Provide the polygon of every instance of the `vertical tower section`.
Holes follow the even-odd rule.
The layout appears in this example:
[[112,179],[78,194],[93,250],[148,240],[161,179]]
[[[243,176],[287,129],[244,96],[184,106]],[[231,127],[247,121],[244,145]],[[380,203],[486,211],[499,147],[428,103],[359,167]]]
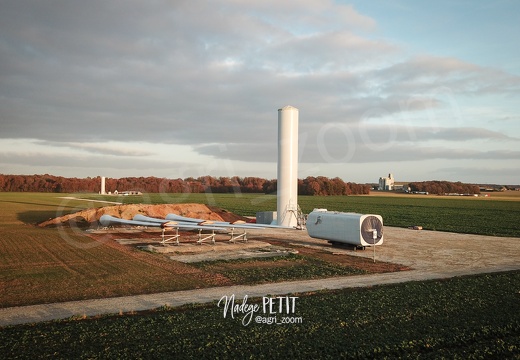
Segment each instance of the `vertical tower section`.
[[105,183],[106,179],[103,175],[101,178],[101,187],[100,194],[106,194]]
[[298,204],[297,200],[298,190],[298,133],[299,111],[296,107],[286,106],[278,110],[278,157],[277,180],[277,221],[278,225],[294,227],[292,226],[297,226],[297,216]]

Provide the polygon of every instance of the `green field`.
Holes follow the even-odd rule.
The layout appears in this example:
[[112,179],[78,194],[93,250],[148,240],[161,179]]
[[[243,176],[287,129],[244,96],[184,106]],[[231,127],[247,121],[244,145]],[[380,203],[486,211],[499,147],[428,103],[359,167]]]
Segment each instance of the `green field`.
[[[334,211],[380,214],[383,218],[386,226],[406,227],[420,224],[424,229],[486,235],[520,237],[520,196],[513,196],[520,192],[513,192],[512,196],[500,193],[489,198],[397,195],[359,196],[299,196],[299,204],[305,214],[316,208],[325,208]],[[89,194],[70,194],[80,198],[96,200],[117,201],[125,203],[146,203],[150,204],[173,203],[201,203],[220,207],[236,214],[246,216],[255,216],[257,211],[276,211],[276,197],[272,195],[254,194],[188,194],[145,194],[141,196],[104,196]],[[25,223],[35,223],[54,217],[86,208],[111,205],[104,203],[61,199],[57,196],[67,196],[67,195],[32,193],[0,193],[0,204],[5,204],[4,210],[10,213],[19,209],[18,219]],[[0,211],[0,221],[7,216]],[[31,205],[29,210],[23,205]]]
[[[242,315],[223,317],[223,308],[214,303],[131,315],[116,315],[82,320],[78,319],[9,327],[0,329],[0,352],[7,358],[31,359],[36,358],[68,359],[73,358],[164,358],[186,359],[247,358],[291,359],[296,358],[329,359],[349,358],[364,359],[384,358],[459,359],[520,359],[520,271],[505,273],[473,276],[436,281],[411,282],[402,284],[379,286],[367,289],[351,289],[299,295],[295,302],[295,311],[288,316],[292,323],[277,325],[252,322],[245,326]],[[281,322],[282,315],[278,314],[276,322]],[[255,316],[264,312],[261,307]],[[237,299],[237,305],[244,300]]]
[[[520,237],[520,196],[513,196],[507,197],[493,196],[489,198],[398,195],[379,195],[377,196],[299,196],[298,201],[303,213],[309,213],[315,208],[324,208],[334,211],[380,214],[383,218],[384,224],[388,226],[405,227],[420,225],[425,229],[443,231],[498,236],[507,236]],[[240,215],[249,216],[255,216],[257,211],[276,211],[276,199],[275,195],[251,194],[213,194],[147,194],[143,196],[119,197],[95,195],[88,197],[94,199],[104,199],[110,201],[117,199],[126,203],[142,202],[154,204],[163,203],[202,203],[220,207]],[[511,192],[515,195],[520,192]]]

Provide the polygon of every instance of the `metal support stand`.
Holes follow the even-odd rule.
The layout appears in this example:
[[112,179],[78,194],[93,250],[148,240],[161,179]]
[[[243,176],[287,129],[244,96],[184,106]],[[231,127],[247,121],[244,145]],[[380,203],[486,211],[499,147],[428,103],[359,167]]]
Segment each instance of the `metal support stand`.
[[[209,239],[211,239],[212,244],[215,244],[215,232],[216,231],[212,230],[211,234],[202,234],[202,229],[199,229],[198,241],[197,242],[198,244],[202,244],[205,241]],[[208,236],[203,237],[201,236],[206,235]]]
[[234,228],[231,228],[231,237],[229,241],[234,243],[236,240],[240,240],[241,239],[245,241],[243,242],[247,242],[247,234],[245,230],[244,231],[242,234],[239,234],[235,235],[234,232]]
[[161,243],[162,245],[166,245],[166,243],[170,241],[175,240],[176,245],[179,245],[179,238],[178,227],[175,227],[175,234],[167,238],[165,236],[165,232],[166,228],[163,227],[162,229],[162,233],[161,237],[162,239]]

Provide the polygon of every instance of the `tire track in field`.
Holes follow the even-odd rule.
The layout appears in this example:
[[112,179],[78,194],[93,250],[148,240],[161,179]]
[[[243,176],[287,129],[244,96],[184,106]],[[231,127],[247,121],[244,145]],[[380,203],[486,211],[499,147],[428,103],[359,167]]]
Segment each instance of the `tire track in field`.
[[33,235],[29,235],[29,241],[37,246],[39,250],[45,254],[48,258],[52,259],[55,264],[61,268],[66,270],[69,274],[74,275],[82,275],[78,270],[71,267],[69,262],[65,261],[56,255],[56,251],[51,251],[46,245],[45,247],[45,242],[36,241]]
[[136,250],[130,247],[120,244],[113,240],[113,236],[117,238],[118,234],[113,234],[109,240],[103,234],[103,239],[98,239],[98,234],[88,234],[89,237],[97,241],[103,241],[103,245],[113,249],[132,259],[148,265],[156,269],[177,275],[183,275],[192,277],[194,281],[200,281],[209,286],[220,286],[231,285],[233,284],[231,280],[219,274],[213,273],[209,273],[201,269],[182,263],[177,262],[158,256],[141,251]]

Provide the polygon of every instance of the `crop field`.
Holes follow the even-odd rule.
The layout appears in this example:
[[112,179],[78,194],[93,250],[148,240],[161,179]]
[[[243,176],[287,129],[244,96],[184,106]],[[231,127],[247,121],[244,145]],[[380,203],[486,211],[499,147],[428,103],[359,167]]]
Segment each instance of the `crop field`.
[[[174,268],[172,263],[117,244],[112,241],[98,242],[73,229],[40,228],[29,224],[55,217],[58,212],[72,212],[90,204],[82,202],[64,204],[62,200],[48,194],[24,194],[2,193],[0,199],[0,307],[92,298],[111,297],[139,293],[161,292],[167,289],[178,290],[212,286],[216,285],[216,278],[192,267],[177,264]],[[172,277],[173,272],[181,275]]]
[[[299,320],[281,324],[258,323],[254,320],[244,326],[244,314],[224,317],[223,307],[216,303],[171,309],[163,308],[143,313],[68,320],[0,328],[0,352],[6,358],[32,359],[37,358],[172,358],[180,359],[205,358],[306,358],[327,359],[354,358],[358,359],[397,358],[520,359],[520,271],[512,272],[454,278],[446,280],[414,282],[360,289],[351,289],[296,295],[294,311],[289,318]],[[251,299],[250,304],[262,305],[259,299]],[[282,322],[278,313],[276,322]]]

